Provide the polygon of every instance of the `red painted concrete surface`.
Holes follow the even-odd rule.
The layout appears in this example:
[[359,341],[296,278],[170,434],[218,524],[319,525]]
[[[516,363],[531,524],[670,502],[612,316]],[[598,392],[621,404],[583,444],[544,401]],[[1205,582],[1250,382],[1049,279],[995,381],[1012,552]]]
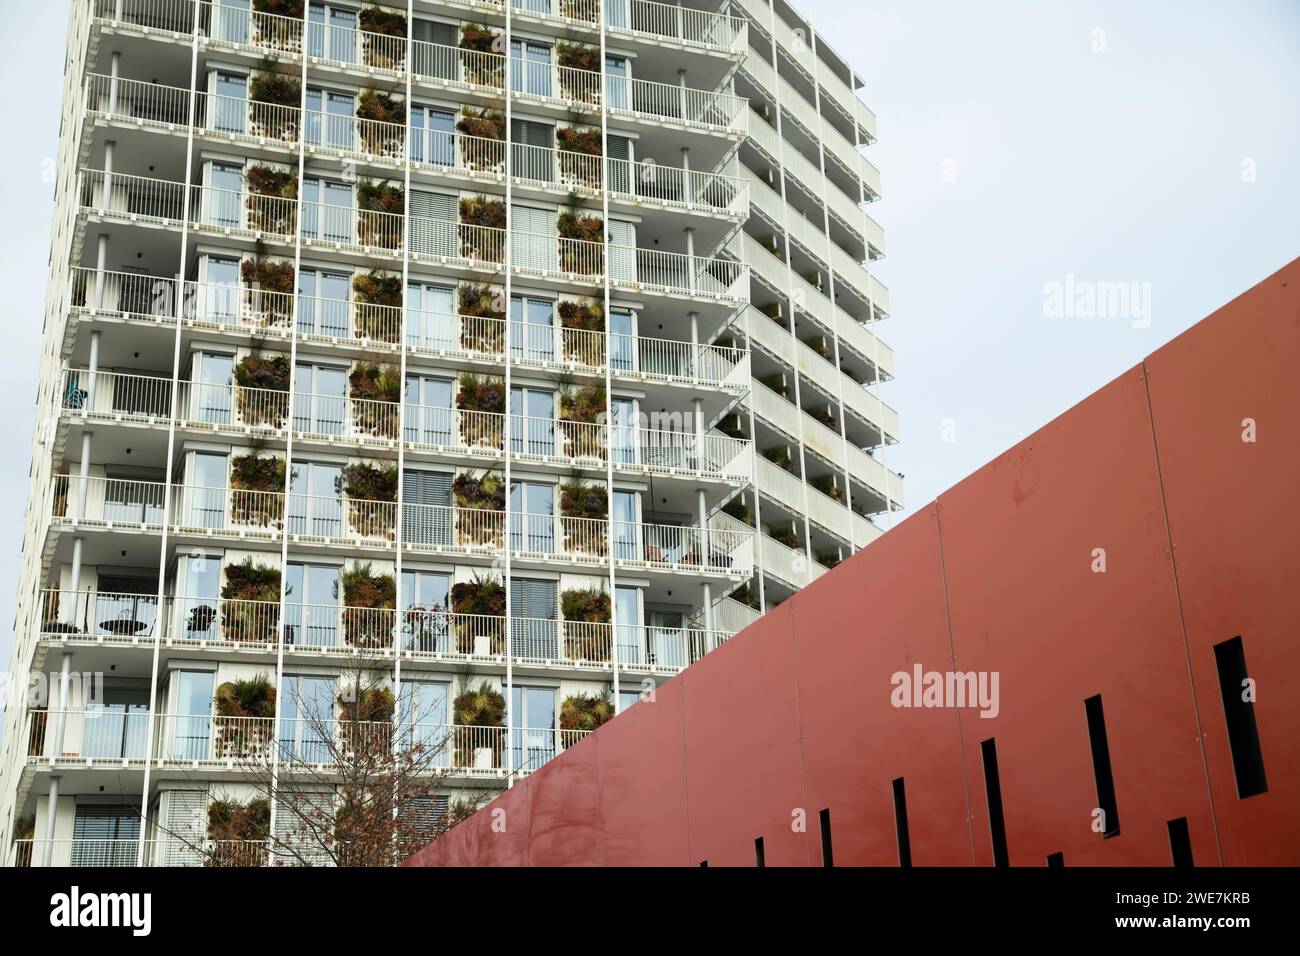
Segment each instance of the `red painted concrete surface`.
[[[912,865],[993,865],[993,841],[980,743],[995,739],[1009,863],[1035,867],[1060,852],[1066,865],[1170,865],[1169,821],[1185,817],[1196,865],[1297,865],[1300,859],[1300,564],[1300,258],[1197,325],[992,462],[671,681],[414,856],[407,865],[565,865],[754,866],[760,836],[766,865],[823,865],[819,812],[828,808],[835,866],[900,864],[892,781],[904,778]],[[1243,643],[1268,790],[1239,797],[1213,646],[1238,636]],[[890,676],[920,663],[928,671],[997,671],[1000,713],[987,719],[974,708],[895,708]],[[1106,838],[1092,827],[1098,794],[1084,700],[1102,696],[1120,833]],[[1242,441],[1245,418],[1255,421],[1256,441]],[[1096,549],[1105,549],[1105,572],[1094,571]]]

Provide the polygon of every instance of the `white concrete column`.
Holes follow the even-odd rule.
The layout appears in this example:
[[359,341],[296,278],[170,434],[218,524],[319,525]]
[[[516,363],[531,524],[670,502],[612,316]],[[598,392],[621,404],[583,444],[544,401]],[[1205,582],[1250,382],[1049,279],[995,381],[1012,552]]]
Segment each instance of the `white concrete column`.
[[696,283],[694,259],[695,255],[694,248],[694,227],[688,227],[684,229],[686,239],[688,276],[689,292],[693,295],[696,290]]
[[112,209],[112,190],[116,141],[106,141],[103,167],[104,177],[101,200],[99,206],[104,209]]
[[50,788],[47,802],[45,836],[41,857],[41,865],[45,867],[52,867],[52,855],[60,785],[60,777],[55,775],[50,777]]
[[695,196],[695,191],[693,187],[691,169],[689,155],[690,151],[689,147],[681,146],[682,162],[682,167],[683,199],[688,203],[693,203]]
[[120,51],[112,51],[110,61],[110,78],[108,112],[113,115],[116,111],[119,82],[120,63],[121,55]]
[[706,642],[710,645],[705,648],[706,652],[714,649],[714,630],[712,586],[710,582],[704,582],[702,586],[703,598],[703,619],[706,632]]
[[701,348],[698,324],[699,312],[692,311],[687,314],[690,322],[690,330],[692,350],[691,363],[692,377],[698,383],[700,375],[700,358]]
[[[83,413],[92,408],[96,392],[96,386],[98,367],[100,342],[102,333],[99,329],[91,332],[89,344],[89,356],[87,380],[87,398],[83,406]],[[89,444],[87,440],[91,433],[83,433],[83,453],[89,453]],[[83,464],[87,463],[88,459],[83,457]]]
[[81,448],[81,459],[79,463],[79,485],[77,497],[78,501],[77,518],[86,518],[86,507],[88,492],[88,482],[91,453],[91,446],[93,433],[85,430],[82,435]]
[[95,293],[94,308],[99,311],[103,308],[105,276],[108,254],[109,235],[105,233],[99,233],[97,239],[96,262]]

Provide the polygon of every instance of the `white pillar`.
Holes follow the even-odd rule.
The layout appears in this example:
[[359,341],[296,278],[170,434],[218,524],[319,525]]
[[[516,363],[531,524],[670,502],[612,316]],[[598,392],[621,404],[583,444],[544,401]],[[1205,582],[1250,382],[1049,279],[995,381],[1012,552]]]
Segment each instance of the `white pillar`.
[[46,812],[45,841],[41,856],[42,860],[41,865],[45,867],[52,867],[52,854],[59,795],[59,787],[60,777],[56,775],[50,777],[50,786]]
[[[87,398],[83,406],[83,414],[92,407],[96,393],[96,384],[98,368],[100,339],[102,334],[100,330],[91,331],[89,346],[89,356],[87,380]],[[90,433],[86,431],[83,435],[83,466],[88,464],[89,443]]]
[[682,167],[683,199],[688,203],[693,203],[695,196],[695,191],[693,188],[690,162],[689,157],[690,150],[688,146],[681,147],[682,161]]
[[114,167],[115,141],[106,141],[103,168],[104,176],[101,200],[99,204],[100,208],[112,210],[112,203],[111,199]]
[[121,53],[118,51],[112,51],[110,61],[110,73],[109,96],[108,111],[110,115],[116,112],[117,99],[118,91]]
[[691,294],[695,294],[695,283],[696,285],[694,258],[694,227],[688,227],[684,229],[686,239],[688,276],[688,287]]
[[[84,431],[82,435],[81,450],[81,459],[79,463],[79,485],[77,497],[78,501],[76,518],[83,519],[87,516],[86,507],[88,492],[88,474],[90,465],[92,432]],[[89,401],[89,397],[85,400]]]
[[105,281],[105,274],[107,262],[109,236],[105,233],[100,233],[97,238],[96,265],[95,290],[95,297],[93,307],[97,310],[103,309],[103,301]]
[[700,355],[701,351],[698,324],[699,313],[691,310],[688,314],[690,325],[691,344],[692,348],[691,363],[692,377],[698,383],[700,375]]

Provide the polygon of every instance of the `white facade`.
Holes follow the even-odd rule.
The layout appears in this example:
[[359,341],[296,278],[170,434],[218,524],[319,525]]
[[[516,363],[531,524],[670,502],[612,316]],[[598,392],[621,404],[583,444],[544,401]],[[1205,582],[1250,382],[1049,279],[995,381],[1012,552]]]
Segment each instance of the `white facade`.
[[[855,75],[788,7],[745,0],[712,10],[634,0],[448,0],[402,4],[290,3],[241,0],[74,0],[70,24],[44,349],[12,673],[55,673],[47,700],[11,703],[0,771],[0,854],[17,865],[195,863],[167,834],[202,831],[208,799],[244,799],[251,792],[230,740],[302,747],[308,697],[333,714],[350,661],[382,667],[397,703],[394,726],[457,741],[440,757],[451,787],[472,795],[508,785],[582,736],[560,726],[568,697],[607,695],[620,711],[881,532],[872,519],[901,506],[901,482],[884,457],[898,422],[876,388],[892,375],[892,354],[871,329],[888,311],[887,291],[868,272],[884,238],[862,206],[879,195],[878,174],[857,149],[874,141],[874,118],[855,96]],[[499,744],[460,746],[451,701],[484,682],[508,703]],[[277,688],[275,717],[232,717],[212,708],[217,687],[262,676]],[[104,674],[95,697],[74,676]],[[496,605],[481,587],[488,579],[504,586]]]

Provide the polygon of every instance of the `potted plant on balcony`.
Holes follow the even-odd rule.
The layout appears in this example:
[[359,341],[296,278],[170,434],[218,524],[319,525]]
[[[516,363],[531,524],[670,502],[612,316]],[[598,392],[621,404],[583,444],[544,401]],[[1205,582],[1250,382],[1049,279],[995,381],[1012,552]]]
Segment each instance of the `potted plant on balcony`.
[[400,157],[403,149],[407,116],[407,111],[405,102],[387,93],[371,89],[365,89],[359,94],[356,110],[357,118],[366,122],[359,123],[359,133],[362,146],[366,153],[373,156]]
[[783,469],[789,469],[791,462],[791,458],[789,446],[784,445],[780,446],[776,446],[762,450],[762,455],[770,462]]
[[452,496],[456,511],[456,522],[458,539],[462,544],[500,547],[503,542],[505,498],[505,485],[500,472],[486,471],[481,473],[459,472],[452,481]]
[[779,526],[768,526],[766,534],[775,541],[793,550],[801,550],[801,545],[793,523],[786,523]]
[[392,365],[363,362],[356,363],[349,375],[349,396],[351,401],[353,420],[358,429],[375,436],[396,439],[398,434],[400,405],[402,397],[402,382],[399,369]]
[[589,215],[574,205],[560,213],[557,219],[557,233],[559,238],[560,266],[562,271],[578,275],[594,276],[603,274],[604,260],[604,221],[597,215]]
[[843,499],[843,493],[838,481],[837,476],[833,473],[811,478],[809,483],[816,489],[836,501],[842,503]]
[[342,468],[342,489],[347,500],[349,523],[353,531],[364,537],[379,537],[392,541],[395,537],[395,503],[397,499],[398,473],[396,466],[385,464],[376,465],[363,462],[353,462]]
[[744,495],[740,494],[729,500],[722,508],[722,512],[744,524],[752,527],[752,511]]
[[241,279],[250,292],[250,312],[257,325],[280,327],[288,325],[292,312],[292,296],[296,293],[295,270],[292,262],[287,260],[274,260],[267,257],[265,244],[257,240],[252,258],[241,260]]
[[342,614],[344,636],[347,644],[352,647],[368,649],[382,649],[391,646],[396,603],[396,583],[392,574],[376,574],[370,562],[355,563],[340,574],[344,608]]
[[593,458],[604,460],[606,449],[600,429],[589,427],[600,422],[606,414],[606,393],[603,383],[593,383],[574,388],[561,389],[559,401],[559,420],[575,427],[565,428],[564,447],[566,456],[573,458]]
[[214,698],[216,717],[214,724],[214,757],[247,759],[268,756],[267,750],[273,740],[276,697],[275,683],[264,674],[251,678],[225,682],[217,687]]
[[829,550],[819,551],[815,553],[815,558],[820,564],[829,569],[834,568],[842,561],[842,553],[838,550]]
[[359,338],[396,345],[399,341],[400,311],[403,304],[403,289],[401,276],[379,270],[372,270],[355,276],[352,283],[355,305],[355,334]]
[[756,610],[760,609],[760,602],[757,590],[750,582],[746,582],[733,591],[728,597]]
[[563,17],[588,23],[599,23],[599,14],[597,5],[587,0],[560,0],[560,12]]
[[261,527],[283,528],[285,484],[287,475],[285,458],[270,456],[261,456],[256,449],[249,454],[232,457],[230,463],[230,515],[233,522]]
[[293,54],[301,53],[301,22],[304,10],[304,0],[253,0],[252,8],[255,13],[271,15],[255,17],[253,21],[253,45],[265,49],[272,49]]
[[460,146],[460,162],[468,169],[485,172],[502,172],[504,165],[505,116],[501,111],[487,109],[476,110],[465,106],[456,121],[456,130],[463,137]]
[[223,603],[221,610],[224,639],[234,643],[276,644],[278,640],[281,576],[277,568],[255,563],[251,555],[238,564],[228,565],[224,568],[225,578],[220,594]]
[[590,367],[603,367],[605,360],[605,344],[604,340],[605,320],[603,303],[596,299],[562,300],[557,304],[562,328],[561,336],[564,360]]
[[568,659],[586,661],[609,661],[611,654],[611,601],[608,593],[598,588],[589,587],[566,589],[561,595],[561,611],[565,626],[565,654]]
[[614,709],[608,695],[580,694],[569,695],[561,702],[560,717],[560,729],[562,733],[562,741],[565,748],[579,741],[583,735],[597,729],[614,716]]
[[458,767],[472,767],[476,769],[489,769],[499,765],[505,741],[504,721],[506,704],[503,693],[483,681],[477,688],[467,688],[453,699],[453,711],[456,727],[456,763]]
[[604,556],[608,551],[607,527],[602,523],[608,519],[608,494],[605,486],[588,483],[573,477],[559,485],[561,524],[565,552]]
[[362,36],[362,61],[366,66],[400,71],[404,69],[406,44],[394,42],[392,38],[405,39],[407,35],[407,18],[402,11],[372,6],[361,8],[358,20]]
[[252,129],[255,134],[284,142],[295,142],[298,137],[298,110],[301,104],[301,83],[297,76],[265,69],[255,72],[250,79],[248,92],[252,117]]
[[264,798],[254,798],[246,804],[233,800],[215,798],[209,803],[206,836],[211,849],[204,866],[221,867],[236,867],[259,866],[263,863],[265,846],[270,830],[270,802]]
[[460,255],[471,259],[498,263],[504,260],[504,237],[507,224],[506,206],[502,200],[480,195],[473,197],[462,197],[459,202],[460,244]]
[[356,188],[357,208],[358,212],[357,225],[358,238],[362,244],[388,250],[400,249],[402,241],[405,195],[403,187],[395,184],[370,181],[361,181]]
[[391,752],[392,720],[395,710],[395,700],[391,688],[375,684],[358,689],[356,685],[347,686],[338,697],[339,710],[338,715],[340,749],[343,754],[354,757],[371,757],[383,760]]
[[296,172],[263,164],[252,164],[245,169],[244,176],[249,227],[256,231],[285,236],[292,236],[296,229],[296,200],[298,196],[298,184]]
[[461,56],[465,81],[472,84],[500,88],[504,82],[504,38],[502,34],[483,25],[466,23],[462,25],[459,38],[459,48],[467,52]]
[[264,425],[276,429],[283,428],[289,412],[290,363],[288,355],[281,353],[245,355],[234,367],[236,406],[244,425]]
[[505,333],[503,293],[490,286],[465,283],[458,287],[458,313],[461,317],[460,328],[460,346],[471,351],[494,355],[503,355]]
[[600,130],[570,126],[556,128],[556,139],[559,152],[559,170],[562,184],[598,190],[602,183],[601,162],[582,158],[604,156],[603,143]]
[[504,379],[491,376],[480,376],[463,372],[458,378],[455,406],[459,412],[470,413],[458,415],[461,439],[467,446],[478,446],[501,450],[504,446],[503,417],[506,401]]
[[483,657],[504,654],[504,617],[506,601],[506,592],[500,581],[493,577],[480,578],[477,574],[470,580],[454,583],[450,593],[451,610],[456,616],[453,629],[456,653]]
[[[559,75],[561,96],[571,102],[594,105],[599,103],[601,61],[599,48],[586,44],[559,42],[555,46]],[[595,75],[585,77],[571,71],[582,71]]]

